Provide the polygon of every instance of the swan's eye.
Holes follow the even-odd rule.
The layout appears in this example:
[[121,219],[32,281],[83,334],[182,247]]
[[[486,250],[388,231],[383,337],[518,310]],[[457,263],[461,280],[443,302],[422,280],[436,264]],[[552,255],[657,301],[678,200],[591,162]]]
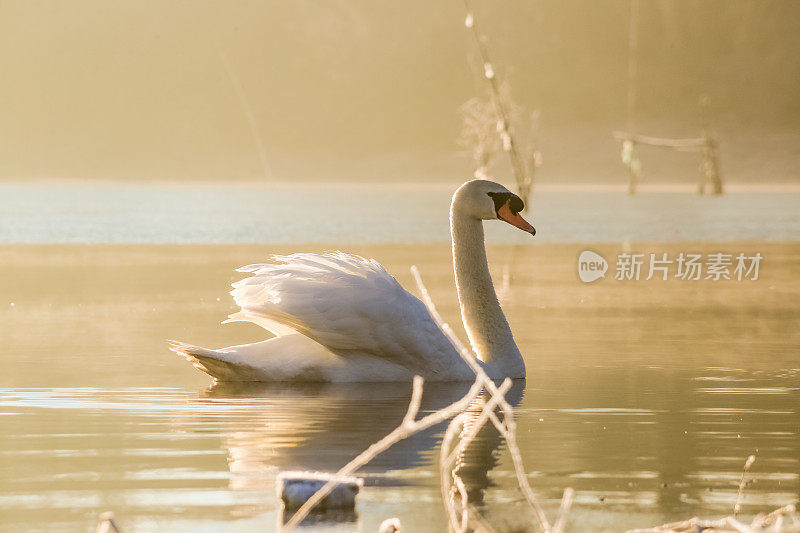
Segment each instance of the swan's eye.
[[486,194],[493,200],[494,204],[495,212],[499,219],[499,211],[502,206],[507,202],[511,193],[507,193],[503,192],[499,193],[495,192],[490,192]]
[[512,194],[509,204],[511,211],[515,214],[519,213],[523,211],[525,207],[524,202],[518,195]]
[[494,202],[495,211],[499,218],[499,209],[508,202],[511,212],[516,214],[524,210],[524,201],[518,196],[509,192],[489,192],[488,195]]

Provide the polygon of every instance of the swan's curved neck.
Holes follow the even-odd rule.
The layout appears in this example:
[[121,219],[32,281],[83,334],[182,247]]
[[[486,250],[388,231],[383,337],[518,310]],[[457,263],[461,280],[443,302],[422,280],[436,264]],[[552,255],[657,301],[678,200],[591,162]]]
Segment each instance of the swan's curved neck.
[[522,357],[514,341],[511,330],[497,298],[489,271],[485,247],[482,221],[460,211],[458,204],[454,201],[451,207],[451,232],[455,278],[463,322],[473,349],[482,361],[499,375],[491,377],[525,377],[525,366]]

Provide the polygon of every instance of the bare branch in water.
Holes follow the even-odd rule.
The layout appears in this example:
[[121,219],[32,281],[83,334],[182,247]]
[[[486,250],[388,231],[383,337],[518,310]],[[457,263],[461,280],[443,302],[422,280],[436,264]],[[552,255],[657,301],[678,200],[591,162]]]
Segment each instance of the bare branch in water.
[[[800,516],[798,516],[794,505],[788,505],[780,508],[766,515],[757,515],[749,525],[735,519],[740,511],[743,492],[746,485],[745,476],[755,461],[755,455],[751,455],[747,459],[744,466],[739,486],[733,515],[715,520],[702,520],[697,517],[682,521],[669,523],[651,528],[631,530],[625,533],[653,533],[662,532],[685,533],[694,533],[698,531],[711,530],[721,532],[752,533],[800,533]],[[791,519],[791,523],[784,527],[783,520],[787,517]]]
[[411,270],[428,311],[439,328],[457,349],[462,358],[476,374],[476,383],[481,384],[491,395],[491,400],[496,400],[504,415],[502,423],[492,410],[485,410],[489,418],[506,441],[513,462],[518,483],[527,501],[534,511],[542,531],[550,531],[551,527],[528,481],[519,449],[516,440],[516,426],[511,405],[505,400],[504,395],[478,364],[477,360],[461,342],[448,324],[444,322],[436,309],[431,297],[421,278],[419,271],[416,266],[412,266]]
[[[694,533],[707,530],[717,532],[758,533],[800,533],[800,519],[793,504],[780,508],[767,515],[758,515],[749,525],[738,521],[730,516],[715,520],[702,520],[696,517],[683,521],[669,523],[650,528],[629,530],[625,533]],[[784,526],[783,521],[787,517],[791,520],[791,524]]]
[[299,508],[285,526],[285,530],[290,530],[297,526],[320,501],[338,484],[346,477],[352,475],[355,471],[369,462],[382,452],[388,449],[396,443],[412,435],[455,416],[467,408],[474,399],[478,397],[482,389],[482,385],[476,381],[465,395],[459,400],[418,420],[410,419],[409,414],[416,414],[419,407],[419,398],[421,398],[423,382],[422,377],[416,376],[414,382],[415,389],[412,393],[412,403],[401,425],[377,442],[373,444],[333,475],[331,479],[324,485]]
[[553,533],[561,533],[564,529],[569,511],[574,498],[574,491],[571,487],[564,490],[558,517],[553,529]]
[[403,424],[409,426],[413,425],[417,415],[421,402],[423,387],[423,378],[419,376],[414,376],[412,392],[412,397],[406,414],[403,421]]

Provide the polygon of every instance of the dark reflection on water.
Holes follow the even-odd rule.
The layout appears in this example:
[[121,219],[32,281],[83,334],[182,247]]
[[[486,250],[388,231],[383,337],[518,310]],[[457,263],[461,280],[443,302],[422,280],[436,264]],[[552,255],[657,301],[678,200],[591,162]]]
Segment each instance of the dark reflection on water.
[[[219,383],[209,390],[205,396],[222,402],[249,399],[263,403],[244,424],[231,423],[227,443],[230,471],[244,474],[243,482],[259,487],[268,482],[264,478],[247,476],[254,472],[299,469],[331,471],[336,470],[398,426],[406,412],[410,399],[409,384],[361,384],[251,385]],[[447,423],[442,423],[409,437],[379,455],[360,471],[367,475],[366,486],[405,486],[416,482],[407,478],[401,471],[429,465]],[[459,474],[477,496],[490,484],[486,473],[497,464],[496,453],[501,440],[494,429],[487,426],[479,435]],[[436,411],[458,400],[465,395],[470,387],[469,383],[429,383],[424,390],[419,416]],[[525,380],[517,380],[506,395],[512,406],[518,405],[525,391]],[[392,470],[394,475],[384,475]]]
[[[269,490],[274,485],[278,471],[299,469],[308,470],[335,471],[397,427],[405,415],[410,399],[410,386],[404,383],[374,384],[261,384],[219,383],[210,388],[204,396],[218,402],[238,402],[251,399],[254,406],[249,419],[230,422],[224,445],[228,452],[228,462],[236,488]],[[359,471],[365,478],[365,487],[379,487],[385,490],[401,487],[413,493],[416,487],[423,485],[434,490],[439,484],[434,468],[439,445],[446,423],[441,423],[405,439],[381,454]],[[488,473],[497,465],[501,438],[494,428],[485,426],[479,433],[474,443],[462,457],[457,473],[468,488],[473,503],[482,502],[483,492],[492,485]],[[470,383],[428,383],[423,394],[419,416],[436,411],[458,400],[468,392]],[[506,395],[512,406],[519,405],[525,390],[525,380],[517,380]],[[191,426],[202,425],[203,413],[193,413],[186,418]],[[312,517],[312,524],[331,520],[330,513]],[[425,479],[420,479],[419,473],[403,472],[421,468],[427,469]]]
[[[243,472],[257,471],[266,468],[328,470],[337,469],[353,458],[361,451],[397,427],[405,414],[410,400],[410,387],[408,383],[364,384],[342,384],[270,385],[245,387],[240,384],[219,384],[207,392],[206,397],[221,402],[248,399],[261,404],[243,426],[231,422],[231,433],[235,436],[226,443],[229,452],[231,469]],[[416,467],[425,462],[421,455],[437,445],[442,427],[435,427],[410,437],[376,458],[365,468],[365,472],[381,472],[388,469],[403,470]],[[461,398],[469,388],[469,384],[446,384],[428,384],[425,389],[420,410],[421,414],[436,410]],[[403,482],[385,479],[384,483]]]

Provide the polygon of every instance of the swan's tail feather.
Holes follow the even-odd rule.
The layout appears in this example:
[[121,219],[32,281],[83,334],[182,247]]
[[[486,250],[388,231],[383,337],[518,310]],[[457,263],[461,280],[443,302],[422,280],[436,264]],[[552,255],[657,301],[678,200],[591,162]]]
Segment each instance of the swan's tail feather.
[[186,357],[201,356],[215,356],[224,355],[220,352],[204,348],[175,340],[168,340],[169,348],[172,351],[178,354]]
[[290,334],[297,332],[291,326],[281,322],[243,308],[241,311],[228,315],[228,318],[221,323],[224,324],[238,322],[251,322],[261,327],[277,336]]
[[254,368],[233,359],[232,354],[216,350],[212,350],[173,340],[168,340],[170,350],[186,358],[194,366],[217,380],[226,381],[249,381],[253,379]]

